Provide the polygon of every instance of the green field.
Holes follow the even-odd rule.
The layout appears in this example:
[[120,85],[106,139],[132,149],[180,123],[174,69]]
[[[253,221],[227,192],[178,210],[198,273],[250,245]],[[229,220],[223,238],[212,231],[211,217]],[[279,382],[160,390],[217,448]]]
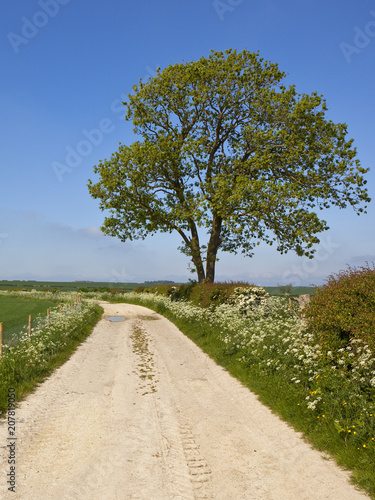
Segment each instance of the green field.
[[0,320],[3,324],[3,343],[5,344],[15,336],[17,336],[24,326],[28,324],[29,315],[32,315],[32,319],[42,314],[46,316],[48,308],[56,307],[57,303],[56,301],[42,300],[35,300],[17,297],[8,297],[0,296]]
[[74,292],[83,289],[90,291],[95,291],[101,289],[121,289],[130,291],[137,287],[168,283],[173,283],[171,282],[160,281],[141,283],[127,283],[97,282],[85,281],[63,282],[37,281],[21,281],[13,280],[15,281],[2,280],[0,283],[0,290],[20,290],[31,291],[29,290],[46,291],[57,290],[63,292]]

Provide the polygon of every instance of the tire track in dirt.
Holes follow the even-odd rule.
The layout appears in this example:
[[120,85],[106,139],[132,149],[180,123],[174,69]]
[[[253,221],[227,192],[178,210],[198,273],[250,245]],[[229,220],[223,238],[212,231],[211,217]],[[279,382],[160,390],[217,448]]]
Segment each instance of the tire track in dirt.
[[[204,490],[202,484],[207,481],[210,473],[206,462],[199,452],[199,447],[196,443],[190,427],[187,423],[181,423],[180,411],[176,406],[170,386],[163,394],[163,398],[158,398],[158,380],[153,381],[154,377],[166,376],[160,369],[161,363],[160,359],[155,360],[155,353],[153,340],[146,330],[148,322],[141,319],[134,325],[132,338],[134,351],[141,359],[139,375],[142,380],[146,378],[146,386],[142,385],[142,395],[153,394],[150,400],[153,406],[153,414],[158,431],[157,433],[164,462],[167,472],[170,498],[192,499],[211,498]],[[158,373],[154,372],[156,360],[159,368]]]
[[[171,477],[175,476],[181,487],[183,483],[183,489],[178,490],[179,495],[188,495],[186,498],[203,499],[213,498],[207,490],[206,485],[210,478],[211,471],[206,461],[200,452],[197,442],[189,422],[183,414],[178,402],[178,398],[171,382],[171,376],[161,358],[156,353],[152,336],[148,335],[147,328],[153,326],[144,320],[137,324],[137,331],[142,333],[144,340],[141,345],[147,346],[147,352],[152,346],[152,356],[156,357],[152,364],[154,368],[156,360],[158,369],[158,377],[163,379],[165,385],[163,393],[163,401],[159,398],[153,398],[155,419],[157,421],[164,444],[163,449],[164,458],[171,473]],[[169,459],[178,456],[179,462],[184,462],[178,466]],[[188,488],[193,495],[189,496]]]
[[160,373],[155,368],[155,353],[153,349],[152,339],[148,334],[141,317],[134,324],[131,338],[133,345],[133,351],[138,358],[137,368],[136,372],[139,378],[139,393],[146,398],[149,403],[153,418],[156,431],[154,434],[158,442],[159,448],[158,456],[163,460],[163,470],[165,474],[168,493],[168,498],[179,498],[182,500],[190,500],[194,499],[194,495],[190,482],[174,412],[170,402],[169,398],[164,396],[162,401],[158,396],[159,382]]

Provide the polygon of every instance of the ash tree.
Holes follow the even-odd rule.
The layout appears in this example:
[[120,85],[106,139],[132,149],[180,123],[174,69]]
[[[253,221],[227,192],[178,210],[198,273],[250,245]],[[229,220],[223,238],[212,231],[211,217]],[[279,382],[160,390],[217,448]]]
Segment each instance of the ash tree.
[[[158,70],[156,76],[133,87],[134,93],[128,96],[126,119],[133,122],[137,140],[129,145],[121,145],[111,158],[98,164],[93,170],[101,177],[95,185],[90,179],[88,185],[91,196],[100,200],[100,208],[109,212],[101,231],[124,241],[142,238],[157,232],[178,233],[182,239],[182,251],[190,257],[199,282],[213,282],[218,251],[241,252],[251,258],[258,243],[276,244],[279,252],[295,251],[299,256],[313,257],[318,234],[328,228],[326,221],[316,215],[318,211],[334,206],[341,208],[351,205],[359,215],[369,202],[364,175],[368,170],[360,166],[352,140],[346,140],[347,124],[336,124],[326,118],[327,107],[323,96],[316,94],[298,94],[294,86],[283,86],[285,74],[274,64],[248,51],[229,50],[222,52],[211,51],[209,57],[192,62],[172,65],[163,70]],[[203,246],[202,233],[206,233]]]

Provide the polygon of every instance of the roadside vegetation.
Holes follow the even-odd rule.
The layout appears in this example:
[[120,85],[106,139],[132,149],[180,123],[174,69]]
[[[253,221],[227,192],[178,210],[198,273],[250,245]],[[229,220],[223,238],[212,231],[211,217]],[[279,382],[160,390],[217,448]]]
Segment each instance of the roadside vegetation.
[[40,315],[47,315],[47,309],[56,307],[58,301],[52,300],[33,299],[28,297],[17,297],[0,295],[0,320],[3,324],[4,329],[3,338],[3,343],[6,344],[21,335],[21,332],[28,323],[28,318],[30,314],[34,318]]
[[[34,320],[30,341],[28,337],[27,326],[22,330],[18,344],[4,346],[3,354],[0,358],[0,416],[4,416],[7,410],[7,397],[9,388],[15,388],[17,403],[21,400],[58,367],[66,361],[77,347],[91,333],[93,328],[100,318],[103,310],[100,306],[93,302],[73,305],[70,299],[52,307],[50,313],[50,326],[46,324],[45,312]],[[41,301],[41,307],[45,307],[45,301]],[[24,299],[18,298],[12,300],[19,300],[21,304]]]
[[[291,298],[298,291],[290,286],[266,289],[245,283],[203,283],[169,284],[139,287],[132,292],[114,290],[104,293],[90,291],[82,295],[90,298],[143,305],[165,316],[216,361],[259,396],[260,400],[303,435],[318,449],[335,458],[338,464],[351,471],[353,481],[375,498],[375,266],[360,268],[351,268],[329,277],[323,286],[315,289],[307,306],[303,310]],[[75,348],[91,331],[101,314],[101,308],[92,303],[82,303],[81,309],[72,309],[64,315],[57,314],[48,331],[45,327],[35,328],[31,342],[25,339],[19,345],[9,349],[0,360],[0,394],[6,394],[5,387],[16,386],[18,401],[56,367],[64,362]],[[62,294],[72,303],[73,294]],[[5,401],[0,400],[1,410],[4,411]],[[25,297],[36,293],[22,292]],[[309,289],[297,289],[306,293]]]
[[326,284],[313,296],[307,308],[301,311],[295,301],[290,303],[288,295],[271,298],[263,288],[242,284],[222,285],[208,284],[161,287],[116,296],[111,299],[146,306],[162,314],[173,322],[190,338],[215,360],[259,396],[260,400],[306,436],[316,448],[334,457],[338,464],[352,471],[353,481],[375,497],[375,351],[374,347],[375,295],[375,269],[368,267],[357,269],[349,269],[329,278]]

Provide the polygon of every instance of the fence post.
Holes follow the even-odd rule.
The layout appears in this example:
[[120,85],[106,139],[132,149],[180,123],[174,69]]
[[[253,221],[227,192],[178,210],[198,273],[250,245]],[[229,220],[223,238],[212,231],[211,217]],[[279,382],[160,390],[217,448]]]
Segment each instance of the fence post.
[[47,328],[51,327],[50,326],[50,310],[48,307],[47,312]]
[[28,333],[28,335],[29,341],[31,338],[31,331],[32,317],[33,316],[29,315]]
[[0,357],[2,356],[3,350],[3,324],[1,321],[0,326]]

